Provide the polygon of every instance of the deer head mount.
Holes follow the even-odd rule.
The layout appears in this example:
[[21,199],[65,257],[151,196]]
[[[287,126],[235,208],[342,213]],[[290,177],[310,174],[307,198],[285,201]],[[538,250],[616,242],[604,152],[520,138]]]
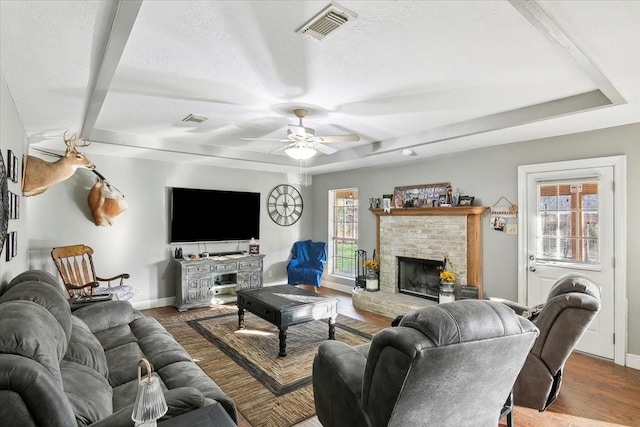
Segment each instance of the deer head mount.
[[54,162],[47,162],[39,158],[32,156],[27,156],[24,168],[22,192],[24,196],[32,196],[40,194],[47,190],[52,185],[58,183],[67,179],[73,175],[78,167],[86,168],[91,170],[96,168],[85,155],[77,151],[77,147],[81,147],[88,146],[90,143],[84,139],[77,140],[77,136],[75,133],[68,138],[64,132],[63,139],[67,147],[64,155],[58,160]]

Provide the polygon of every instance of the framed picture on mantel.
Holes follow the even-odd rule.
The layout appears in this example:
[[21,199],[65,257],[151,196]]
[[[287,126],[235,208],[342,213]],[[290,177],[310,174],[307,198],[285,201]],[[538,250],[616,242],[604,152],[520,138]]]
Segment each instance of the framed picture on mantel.
[[439,206],[439,196],[446,194],[447,188],[451,186],[449,182],[440,183],[395,187],[393,205],[395,208],[428,207]]

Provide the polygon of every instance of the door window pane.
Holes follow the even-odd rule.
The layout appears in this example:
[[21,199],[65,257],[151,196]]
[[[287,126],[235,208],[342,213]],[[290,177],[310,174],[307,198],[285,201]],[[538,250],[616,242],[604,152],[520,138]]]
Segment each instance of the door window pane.
[[598,219],[598,200],[599,182],[586,180],[574,182],[542,183],[538,185],[538,215],[537,252],[536,257],[540,260],[551,260],[563,262],[594,264],[600,263],[599,248]]

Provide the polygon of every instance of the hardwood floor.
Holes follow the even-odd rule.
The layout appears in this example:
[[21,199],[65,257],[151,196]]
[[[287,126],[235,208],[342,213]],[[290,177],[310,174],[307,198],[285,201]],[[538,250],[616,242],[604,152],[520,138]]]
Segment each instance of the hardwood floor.
[[[574,352],[567,361],[560,396],[545,412],[516,406],[514,413],[514,424],[519,427],[553,427],[640,426],[640,370],[618,366],[610,361],[584,354]],[[330,294],[339,299],[338,310],[341,314],[382,326],[389,326],[392,319],[354,308],[351,301],[351,295],[329,289],[324,287],[319,289],[319,293]],[[175,308],[167,307],[158,309],[144,310],[145,314],[155,317],[161,317],[175,311]],[[295,427],[322,427],[316,416],[295,425]],[[253,427],[239,414],[239,427]],[[505,426],[506,422],[503,418],[498,425]]]

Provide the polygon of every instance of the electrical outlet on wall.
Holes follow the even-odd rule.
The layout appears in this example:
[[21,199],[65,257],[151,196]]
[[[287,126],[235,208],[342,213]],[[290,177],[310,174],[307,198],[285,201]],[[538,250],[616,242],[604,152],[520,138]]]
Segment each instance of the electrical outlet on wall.
[[267,277],[272,277],[273,275],[272,271],[270,270],[268,270],[267,273]]
[[506,229],[505,230],[507,234],[517,235],[517,224],[514,223],[514,224],[507,223],[506,225]]
[[135,289],[134,287],[134,294],[136,295],[140,295],[141,293],[141,289],[136,287]]

